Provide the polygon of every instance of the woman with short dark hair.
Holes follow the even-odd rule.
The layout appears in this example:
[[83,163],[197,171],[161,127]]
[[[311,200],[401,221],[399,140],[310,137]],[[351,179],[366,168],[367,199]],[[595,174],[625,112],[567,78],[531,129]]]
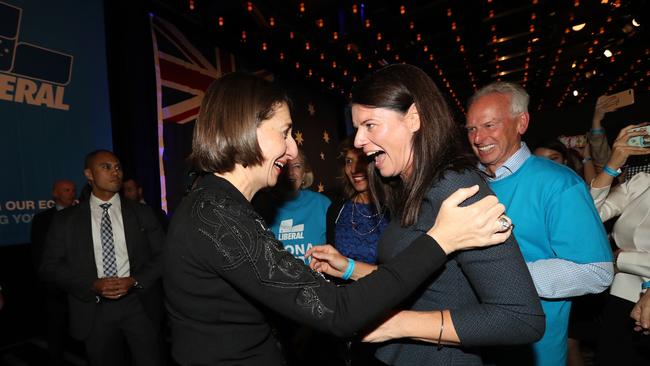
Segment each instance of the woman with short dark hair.
[[262,188],[275,185],[284,165],[298,154],[291,132],[292,123],[287,95],[275,85],[251,75],[234,73],[220,78],[207,89],[195,127],[191,162],[206,173],[184,199],[175,212],[167,236],[163,278],[172,333],[172,355],[181,365],[280,365],[283,361],[267,318],[267,312],[273,311],[299,322],[342,336],[349,336],[366,326],[404,298],[445,262],[447,253],[463,248],[481,246],[502,242],[510,235],[510,231],[498,233],[501,226],[498,220],[504,209],[492,195],[469,207],[458,207],[460,203],[476,192],[475,188],[461,190],[451,196],[432,227],[425,228],[409,247],[365,279],[349,286],[337,287],[287,252],[268,229],[262,218],[253,210],[249,200]]

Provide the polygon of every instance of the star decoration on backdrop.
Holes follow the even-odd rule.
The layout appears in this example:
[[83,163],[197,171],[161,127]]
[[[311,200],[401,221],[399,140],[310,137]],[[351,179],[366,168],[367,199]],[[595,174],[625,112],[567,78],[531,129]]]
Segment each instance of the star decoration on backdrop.
[[321,160],[325,160],[325,154],[322,152],[320,152],[320,158]]
[[302,134],[302,132],[298,131],[297,130],[294,134],[294,140],[296,141],[297,145],[302,146],[304,141]]
[[319,182],[318,186],[317,184],[317,189],[319,193],[320,193],[324,192],[325,188],[324,184],[321,182]]
[[309,102],[308,105],[308,111],[310,116],[314,116],[316,112],[314,104],[311,102]]
[[330,141],[330,137],[328,132],[327,131],[323,131],[323,139],[326,144],[329,144]]

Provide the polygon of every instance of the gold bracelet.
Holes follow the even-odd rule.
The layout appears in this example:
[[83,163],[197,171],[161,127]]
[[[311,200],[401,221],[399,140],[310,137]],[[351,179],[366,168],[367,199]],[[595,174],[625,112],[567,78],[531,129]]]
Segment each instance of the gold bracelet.
[[442,337],[444,329],[444,314],[442,310],[440,310],[441,318],[440,333],[439,333],[437,349],[440,350],[443,348],[443,344],[441,342]]

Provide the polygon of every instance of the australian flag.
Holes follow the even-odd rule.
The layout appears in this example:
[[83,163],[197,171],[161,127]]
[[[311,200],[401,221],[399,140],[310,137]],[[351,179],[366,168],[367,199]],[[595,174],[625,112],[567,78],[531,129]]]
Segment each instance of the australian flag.
[[156,70],[158,109],[158,131],[159,161],[161,176],[161,198],[163,209],[169,212],[177,206],[189,182],[186,160],[191,151],[192,131],[204,93],[211,83],[223,75],[235,70],[235,57],[210,45],[201,44],[202,40],[197,38],[193,43],[171,23],[151,14],[151,26]]

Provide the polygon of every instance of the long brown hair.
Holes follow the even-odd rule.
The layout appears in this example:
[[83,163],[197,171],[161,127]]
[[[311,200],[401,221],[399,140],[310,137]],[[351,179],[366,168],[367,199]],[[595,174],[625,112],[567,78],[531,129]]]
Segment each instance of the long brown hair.
[[396,217],[401,217],[401,226],[412,226],[418,219],[421,204],[427,192],[435,182],[442,178],[445,171],[450,169],[458,171],[475,167],[474,159],[462,145],[460,127],[454,122],[446,102],[436,85],[424,71],[412,65],[394,64],[383,68],[365,78],[353,88],[351,103],[373,108],[384,108],[404,114],[414,103],[420,119],[420,128],[412,137],[413,158],[411,175],[405,180],[397,178],[382,178],[374,167],[374,162],[370,163],[369,176],[370,187],[375,201],[384,201]]

